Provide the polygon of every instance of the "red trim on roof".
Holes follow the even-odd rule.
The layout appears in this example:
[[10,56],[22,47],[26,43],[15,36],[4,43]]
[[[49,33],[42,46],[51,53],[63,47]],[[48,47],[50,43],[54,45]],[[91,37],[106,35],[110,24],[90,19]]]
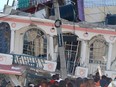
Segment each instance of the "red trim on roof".
[[[75,30],[83,31],[95,33],[105,34],[109,34],[116,35],[116,32],[115,31],[107,30],[104,29],[104,31],[101,27],[101,30],[99,29],[100,30],[93,28],[94,29],[88,28],[75,27]],[[74,30],[74,26],[66,25],[62,25],[63,28]]]
[[[95,33],[103,34],[107,34],[116,35],[116,32],[115,31],[107,30],[101,30],[103,29],[99,30],[101,29],[97,30],[99,29],[86,28],[76,27],[76,25],[74,30],[74,26],[70,25],[63,24],[62,27],[63,28],[70,30],[72,30],[85,31]],[[53,23],[46,21],[33,20],[23,19],[19,18],[21,19],[17,18],[13,18],[3,17],[4,18],[0,18],[0,20],[13,22],[26,23],[32,23],[45,26],[49,26],[53,27],[54,23]]]

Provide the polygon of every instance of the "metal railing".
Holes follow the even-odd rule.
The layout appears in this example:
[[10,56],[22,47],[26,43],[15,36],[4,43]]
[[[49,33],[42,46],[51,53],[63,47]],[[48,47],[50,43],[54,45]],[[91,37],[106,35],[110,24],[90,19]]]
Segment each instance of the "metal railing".
[[89,59],[89,63],[94,64],[106,65],[106,62],[108,62],[103,60],[97,59]]
[[99,65],[103,73],[106,69],[106,65],[107,61],[96,59],[89,59],[89,63],[88,66],[89,72],[87,73],[91,74],[95,74],[97,71]]

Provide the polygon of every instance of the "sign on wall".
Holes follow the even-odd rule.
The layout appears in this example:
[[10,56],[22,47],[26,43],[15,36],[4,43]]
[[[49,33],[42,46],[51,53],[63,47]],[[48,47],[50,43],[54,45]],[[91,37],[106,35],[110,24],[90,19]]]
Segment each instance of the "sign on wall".
[[44,68],[43,69],[47,71],[54,72],[55,72],[56,67],[57,63],[55,62],[49,61],[45,61],[44,65],[43,63]]
[[80,67],[76,67],[75,74],[76,77],[81,77],[82,78],[87,77],[88,73],[88,68]]
[[5,65],[12,65],[13,57],[12,55],[4,54],[0,53],[0,64]]

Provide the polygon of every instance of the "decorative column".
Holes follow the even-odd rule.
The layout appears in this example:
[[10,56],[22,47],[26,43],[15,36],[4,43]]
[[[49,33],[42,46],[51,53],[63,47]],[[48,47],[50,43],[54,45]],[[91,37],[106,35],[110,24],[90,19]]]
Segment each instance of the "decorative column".
[[49,51],[51,59],[54,60],[53,58],[54,54],[54,50],[53,41],[53,36],[49,36]]
[[14,32],[16,31],[12,30],[11,31],[11,36],[10,49],[10,53],[13,53],[14,51],[14,34],[15,36]]
[[112,43],[109,43],[108,55],[106,68],[108,70],[110,70],[111,64],[112,51],[113,45]]
[[80,65],[82,66],[86,66],[86,55],[87,51],[86,53],[87,45],[87,41],[83,40],[81,44],[81,52]]

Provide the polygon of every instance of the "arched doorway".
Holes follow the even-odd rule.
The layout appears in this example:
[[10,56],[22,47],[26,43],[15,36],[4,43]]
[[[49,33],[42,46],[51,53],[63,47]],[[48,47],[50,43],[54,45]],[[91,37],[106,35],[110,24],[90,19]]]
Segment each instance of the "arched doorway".
[[10,44],[11,36],[11,32],[9,24],[6,22],[1,22],[0,25],[0,53],[10,53]]
[[106,58],[108,49],[108,44],[105,39],[102,35],[97,35],[99,36],[95,36],[90,40],[89,45],[89,51],[90,49],[89,54],[89,64],[93,64],[89,66],[91,66],[91,69],[96,69],[91,71],[93,72],[97,72],[96,71],[99,64],[101,68],[103,70],[105,70],[106,66],[106,61],[107,63],[106,59],[107,60]]
[[48,57],[47,56],[47,38],[45,33],[39,29],[35,28],[33,28],[29,29],[29,30],[25,32],[24,36],[23,47],[23,53],[26,54],[39,57],[44,58]]

